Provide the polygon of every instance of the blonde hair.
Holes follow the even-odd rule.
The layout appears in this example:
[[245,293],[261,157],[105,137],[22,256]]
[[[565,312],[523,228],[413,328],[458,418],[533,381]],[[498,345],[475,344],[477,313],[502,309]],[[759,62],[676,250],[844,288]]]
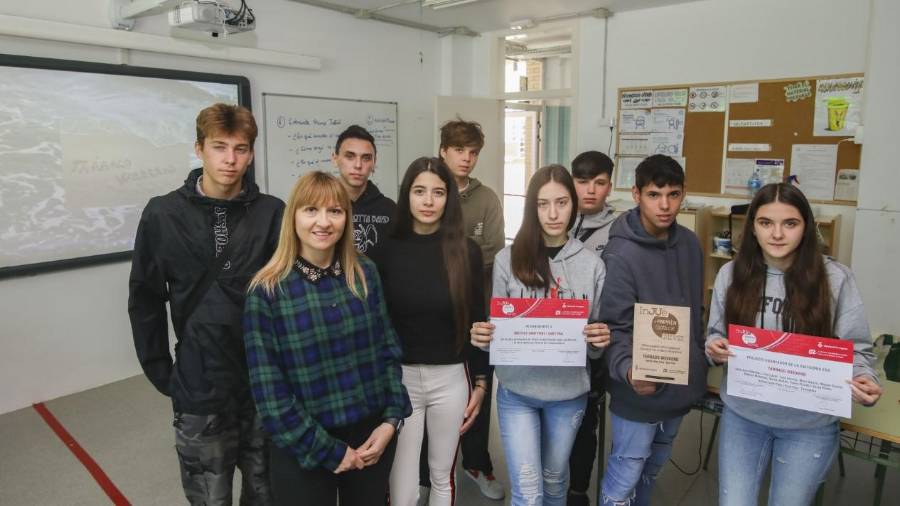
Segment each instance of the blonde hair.
[[278,245],[272,257],[265,266],[256,273],[250,283],[248,292],[260,286],[271,296],[276,286],[287,277],[301,252],[302,246],[295,230],[295,217],[298,210],[305,206],[328,206],[338,204],[346,213],[346,220],[344,230],[335,247],[335,258],[339,259],[344,272],[346,283],[351,292],[360,299],[366,299],[368,291],[364,272],[360,263],[354,242],[351,200],[345,189],[335,177],[320,171],[304,174],[296,183],[289,198],[283,215]]

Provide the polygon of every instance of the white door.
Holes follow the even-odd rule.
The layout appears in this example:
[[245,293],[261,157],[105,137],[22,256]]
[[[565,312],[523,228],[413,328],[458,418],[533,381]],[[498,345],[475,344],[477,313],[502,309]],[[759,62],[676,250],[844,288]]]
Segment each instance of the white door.
[[444,96],[437,96],[435,104],[435,118],[436,122],[434,152],[438,154],[440,143],[440,126],[446,122],[459,117],[466,121],[473,121],[479,123],[485,136],[485,144],[480,154],[477,165],[472,175],[499,195],[503,195],[504,147],[504,102],[496,99]]

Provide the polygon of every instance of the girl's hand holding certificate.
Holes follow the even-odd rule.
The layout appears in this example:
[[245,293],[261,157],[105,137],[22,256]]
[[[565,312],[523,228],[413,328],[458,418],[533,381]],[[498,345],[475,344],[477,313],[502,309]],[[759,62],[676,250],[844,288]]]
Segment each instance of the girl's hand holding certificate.
[[608,327],[605,323],[590,323],[584,327],[584,333],[586,342],[595,348],[605,348],[610,344],[611,333]]
[[853,402],[854,401],[864,406],[871,406],[875,404],[883,393],[883,388],[870,377],[866,375],[860,375],[855,377],[849,382],[851,389]]
[[734,356],[734,353],[729,350],[727,338],[719,338],[709,341],[706,345],[706,355],[717,364],[722,364],[726,362],[730,356]]

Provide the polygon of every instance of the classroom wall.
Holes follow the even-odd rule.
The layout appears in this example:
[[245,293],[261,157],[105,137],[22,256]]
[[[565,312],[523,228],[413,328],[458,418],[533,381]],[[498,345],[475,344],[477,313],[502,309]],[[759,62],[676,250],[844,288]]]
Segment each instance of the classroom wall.
[[900,147],[896,140],[897,120],[900,116],[900,102],[896,97],[896,85],[900,80],[900,59],[897,55],[897,49],[900,45],[900,33],[895,24],[900,17],[900,3],[895,0],[872,0],[868,60],[866,70],[867,81],[864,100],[864,143],[861,164],[860,192],[856,220],[852,268],[856,274],[873,334],[900,333],[900,315],[895,294],[900,286],[900,270],[896,265],[896,254],[900,249],[900,204],[896,191],[900,186],[900,172],[897,168],[900,157]]
[[[261,92],[270,92],[367,99],[399,102],[398,134],[400,166],[419,156],[433,152],[434,100],[439,88],[441,42],[435,34],[356,18],[283,0],[253,1],[258,27],[255,32],[228,37],[226,43],[322,57],[322,70],[305,71],[151,53],[127,52],[106,48],[0,36],[0,49],[3,53],[110,63],[129,62],[133,65],[246,75],[251,81],[254,110],[261,111]],[[0,342],[4,347],[0,359],[0,413],[119,380],[141,372],[134,355],[126,309],[129,263],[118,263],[0,281]],[[106,27],[108,0],[50,0],[42,2],[2,2],[0,14]],[[135,31],[164,35],[170,32],[163,15],[139,20]],[[264,166],[261,134],[257,147],[257,170],[260,175]],[[208,35],[192,35],[208,41]]]

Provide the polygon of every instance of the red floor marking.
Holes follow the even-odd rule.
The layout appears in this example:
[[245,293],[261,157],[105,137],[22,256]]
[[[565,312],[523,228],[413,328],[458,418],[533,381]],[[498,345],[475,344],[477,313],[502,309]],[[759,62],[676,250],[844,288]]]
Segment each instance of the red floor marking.
[[37,403],[32,406],[35,411],[40,415],[47,424],[66,446],[83,465],[110,499],[117,506],[130,506],[131,504],[114,484],[106,474],[87,452],[86,452],[43,403]]

